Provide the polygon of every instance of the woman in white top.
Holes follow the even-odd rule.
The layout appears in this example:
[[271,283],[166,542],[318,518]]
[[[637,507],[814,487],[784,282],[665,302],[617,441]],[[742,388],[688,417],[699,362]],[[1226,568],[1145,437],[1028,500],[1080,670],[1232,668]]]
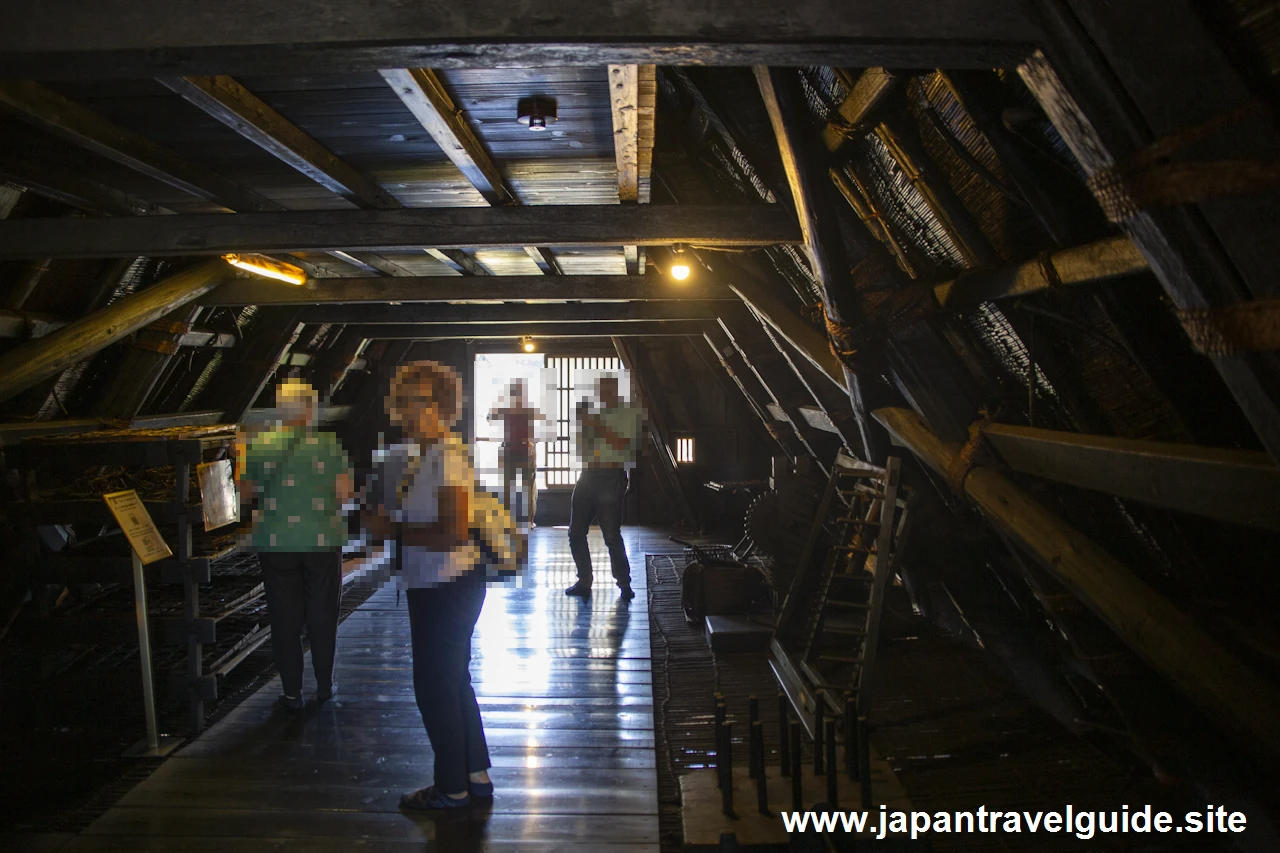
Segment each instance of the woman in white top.
[[472,797],[493,797],[493,787],[487,773],[490,762],[478,705],[470,680],[471,637],[485,598],[485,575],[471,530],[471,513],[475,495],[475,479],[467,448],[452,430],[462,405],[461,383],[452,369],[431,361],[402,365],[392,383],[386,406],[393,422],[403,428],[406,442],[380,453],[373,510],[366,521],[372,535],[396,541],[399,582],[405,589],[411,628],[415,695],[435,757],[434,784],[401,797],[402,808],[417,810],[466,808]]

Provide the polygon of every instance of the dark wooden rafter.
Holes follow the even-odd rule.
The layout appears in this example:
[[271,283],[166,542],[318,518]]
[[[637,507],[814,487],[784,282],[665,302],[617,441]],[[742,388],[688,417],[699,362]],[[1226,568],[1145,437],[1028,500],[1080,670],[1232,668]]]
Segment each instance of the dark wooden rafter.
[[7,182],[24,188],[36,194],[87,212],[104,215],[129,215],[167,212],[163,207],[108,186],[68,169],[64,165],[48,163],[28,153],[23,155],[6,156],[0,164],[0,177]]
[[602,66],[627,63],[884,67],[1006,67],[1023,55],[1038,34],[1013,0],[957,0],[942,5],[928,0],[864,0],[854,15],[833,14],[827,4],[779,4],[771,0],[751,0],[703,7],[666,3],[639,14],[633,5],[618,1],[573,0],[558,7],[554,16],[516,9],[501,0],[475,0],[463,12],[429,5],[363,6],[358,14],[336,0],[224,0],[217,16],[192,14],[189,7],[156,0],[98,0],[95,14],[87,17],[79,0],[13,0],[9,14],[24,25],[0,36],[0,74],[56,80],[96,75],[137,78],[169,74],[310,74],[424,66],[453,67]]
[[1266,453],[1072,433],[993,423],[982,434],[1004,463],[1014,470],[1144,503],[1241,525],[1280,530],[1280,470]]
[[230,216],[215,214],[76,220],[29,219],[0,222],[0,258],[202,255],[242,252],[355,251],[420,252],[425,245],[446,248],[489,247],[517,248],[529,245],[616,247],[625,244],[686,244],[739,248],[799,242],[800,236],[790,213],[776,205],[729,206],[566,205],[527,207],[320,211],[287,211]]
[[480,276],[492,275],[491,271],[476,258],[459,249],[437,249],[433,248],[426,250],[428,254],[446,264],[463,275]]
[[93,111],[64,97],[37,83],[26,81],[2,81],[0,85],[0,103],[23,118],[50,133],[189,194],[202,198],[233,211],[253,211],[278,210],[279,206],[236,183],[188,161],[161,146],[107,120]]
[[795,374],[799,383],[809,394],[813,402],[811,406],[801,406],[801,414],[811,426],[838,436],[849,454],[856,457],[861,450],[861,436],[852,412],[847,391],[843,386],[828,382],[829,377],[808,360],[802,352],[773,329],[758,313],[757,317],[769,340]]
[[813,430],[801,412],[801,407],[813,404],[812,397],[798,390],[799,384],[795,373],[768,339],[759,322],[744,304],[722,312],[719,325],[732,341],[741,359],[769,395],[765,405],[776,420],[788,422],[805,452],[823,467],[830,461],[824,451],[831,436]]
[[178,274],[135,294],[119,300],[107,308],[58,330],[47,336],[12,349],[0,357],[0,402],[11,398],[20,392],[94,354],[107,346],[207,293],[231,277],[233,270],[221,261],[212,261],[197,268]]
[[490,323],[474,322],[349,325],[357,334],[374,339],[467,339],[531,337],[537,339],[575,337],[646,336],[685,336],[699,333],[712,320],[631,320],[612,322],[596,322]]
[[[1261,745],[1272,754],[1280,754],[1280,720],[1273,710],[1280,705],[1280,689],[1251,670],[1159,592],[1151,587],[1091,540],[1061,520],[1015,484],[987,465],[974,465],[960,483],[962,491],[1002,534],[1008,535],[1073,592],[1141,656],[1200,707],[1250,744]],[[886,408],[875,410],[875,417],[925,465],[944,478],[954,471],[961,445],[940,440],[909,410]]]
[[939,306],[954,310],[966,310],[987,301],[1023,296],[1046,291],[1055,286],[1088,284],[1149,270],[1145,258],[1129,238],[1119,236],[1106,238],[1080,246],[1055,251],[1038,259],[989,270],[971,272],[957,279],[937,285],[933,288],[935,300]]
[[311,307],[303,310],[302,320],[310,324],[337,323],[381,324],[442,323],[489,323],[604,322],[654,320],[716,319],[721,302],[712,300],[682,299],[662,301],[554,303],[550,304],[428,304],[370,305],[330,305]]
[[[304,175],[361,208],[390,210],[403,207],[400,202],[368,176],[349,165],[232,78],[224,75],[208,77],[160,77],[159,82],[201,110]],[[394,263],[374,253],[335,253],[341,260],[391,276],[403,276],[411,274]]]
[[775,418],[769,407],[770,402],[776,403],[767,387],[728,333],[720,325],[704,329],[704,340],[727,374],[731,378],[760,420],[766,431],[777,442],[786,457],[792,460],[809,451],[795,426],[788,421]]
[[213,406],[224,411],[227,423],[240,423],[271,380],[301,332],[303,325],[298,318],[299,309],[291,306],[262,308],[252,339],[236,353],[236,358],[224,369],[237,380],[221,384],[224,396]]
[[[427,67],[381,69],[380,74],[447,156],[491,206],[521,205],[520,200],[483,144],[472,129],[437,74]],[[544,273],[559,274],[561,269],[546,245],[521,245]],[[463,274],[476,274],[469,265],[459,262]]]
[[[1037,23],[1045,30],[1045,53],[1037,51],[1017,69],[1090,178],[1112,168],[1159,137],[1185,130],[1250,101],[1254,93],[1213,40],[1194,5],[1181,1],[1168,3],[1137,2],[1110,9],[1091,2],[1076,4],[1035,4]],[[1119,225],[1146,257],[1176,311],[1229,307],[1253,299],[1280,297],[1274,274],[1276,204],[1273,193],[1218,200],[1209,206],[1149,206],[1124,219]],[[1271,457],[1280,460],[1280,364],[1272,353],[1209,354],[1208,356]],[[1196,154],[1212,159],[1251,156],[1279,145],[1271,119],[1257,116],[1199,143]],[[1161,85],[1153,86],[1135,76],[1152,66],[1161,68]],[[1148,26],[1154,15],[1162,22],[1159,38]]]
[[914,129],[908,126],[903,118],[883,121],[875,129],[875,133],[916,190],[924,200],[963,258],[966,266],[972,268],[992,265],[998,260],[988,240],[972,215],[964,206],[921,144]]
[[619,337],[613,337],[612,342],[625,368],[630,372],[633,389],[638,392],[640,404],[646,411],[650,427],[650,436],[657,458],[658,467],[665,480],[679,517],[683,519],[689,530],[699,530],[699,522],[680,475],[675,456],[671,448],[669,426],[663,401],[655,395],[650,366],[635,342]]
[[137,331],[129,348],[95,414],[107,420],[130,422],[138,415],[157,386],[161,385],[175,356],[179,351],[183,336],[189,332],[201,309],[187,304]]
[[720,283],[703,281],[692,286],[676,287],[664,278],[655,276],[575,276],[555,280],[541,276],[494,276],[481,283],[458,276],[440,276],[388,279],[366,278],[336,278],[312,280],[300,287],[249,279],[233,282],[207,295],[201,305],[271,305],[275,304],[318,305],[398,302],[405,303],[555,300],[574,301],[648,301],[735,300],[734,294]]
[[862,71],[837,108],[834,115],[823,130],[822,139],[828,151],[837,151],[852,134],[865,129],[868,119],[897,85],[897,75],[881,67],[871,67]]
[[776,441],[785,455],[787,451],[780,439],[776,439],[770,430],[771,420],[766,410],[760,407],[746,393],[742,385],[726,371],[728,366],[704,332],[703,336],[690,336],[685,340],[697,357],[710,373],[721,390],[727,404],[732,407],[736,405],[733,401],[740,397],[755,418],[760,428],[756,432],[772,441]]
[[[755,76],[773,128],[812,269],[819,286],[824,312],[829,323],[852,329],[862,324],[865,318],[861,297],[853,285],[844,239],[830,195],[827,170],[815,150],[816,140],[808,139],[797,112],[802,106],[798,82],[791,71],[756,67]],[[883,440],[875,435],[875,427],[869,419],[861,379],[843,362],[841,367],[862,439],[861,452],[868,461],[880,460],[886,451]]]
[[159,82],[204,112],[311,179],[360,207],[386,209],[402,207],[399,202],[369,177],[354,169],[229,76],[193,77],[159,77]]
[[729,287],[766,323],[777,333],[786,339],[821,371],[823,375],[842,390],[848,391],[847,381],[842,364],[832,351],[827,337],[776,296],[761,282],[739,276],[735,278]]

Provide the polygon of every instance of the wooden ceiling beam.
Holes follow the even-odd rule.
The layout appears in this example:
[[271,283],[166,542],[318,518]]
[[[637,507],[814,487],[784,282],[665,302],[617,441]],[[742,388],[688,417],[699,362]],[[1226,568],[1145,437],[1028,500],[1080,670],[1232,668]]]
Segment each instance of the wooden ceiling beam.
[[643,63],[736,66],[766,65],[925,68],[1010,67],[1040,35],[1016,0],[861,0],[851,9],[834,2],[778,3],[774,0],[753,0],[697,5],[664,0],[642,6],[628,0],[562,0],[554,10],[516,6],[505,0],[473,0],[464,7],[429,3],[366,4],[357,10],[341,0],[221,0],[214,15],[194,4],[169,0],[96,0],[89,15],[82,0],[8,0],[8,18],[21,24],[0,31],[0,75],[52,80],[109,76],[134,79],[169,74],[310,74],[411,67],[514,67],[574,65],[583,67]]
[[412,253],[430,245],[439,248],[506,247],[549,245],[572,247],[614,247],[628,244],[647,245],[685,244],[729,248],[742,248],[800,242],[800,232],[788,210],[778,205],[723,206],[566,206],[327,211],[290,211],[229,215],[214,214],[94,219],[31,219],[0,222],[0,259],[145,256],[220,254],[227,252],[367,251]]
[[574,337],[586,338],[624,336],[683,336],[701,334],[712,320],[655,320],[651,321],[481,324],[473,323],[431,324],[376,324],[347,326],[356,334],[371,339],[405,339],[420,340],[443,339],[495,339],[531,337],[537,339]]
[[380,74],[445,154],[491,205],[503,205],[519,203],[501,172],[468,124],[437,75],[427,67],[382,69]]
[[[348,305],[330,304],[303,309],[302,320],[309,324],[338,323],[358,324],[453,323],[476,323],[615,322],[652,320],[717,319],[720,300],[670,300],[664,301],[607,302],[529,304],[522,303],[486,304],[439,304],[425,303],[390,305],[382,304]],[[0,310],[0,320],[6,315]]]
[[[491,206],[520,205],[521,201],[507,182],[498,166],[471,127],[438,76],[428,68],[417,67],[380,70],[380,74],[446,155]],[[521,246],[544,274],[558,274],[562,272],[551,251],[544,246]],[[458,260],[464,274],[488,274],[471,271],[471,266]]]
[[594,301],[737,300],[725,286],[710,282],[678,287],[659,276],[584,276],[555,277],[533,276],[500,276],[487,278],[482,282],[463,277],[443,276],[386,279],[368,278],[330,278],[313,280],[299,287],[264,280],[240,279],[209,294],[201,301],[202,305],[324,305],[329,304],[530,301]]
[[360,207],[395,210],[403,205],[372,179],[353,168],[232,78],[223,76],[161,77],[159,82],[205,113],[316,182]]
[[[648,204],[651,193],[652,155],[655,137],[656,103],[656,65],[610,65],[608,69],[615,157],[618,175],[619,201],[623,204]],[[626,245],[624,251],[628,274],[643,274],[640,246]]]
[[426,250],[428,254],[446,264],[464,276],[488,276],[492,274],[490,270],[474,257],[458,249],[443,249],[431,248]]
[[105,215],[126,215],[164,213],[165,209],[145,200],[120,191],[67,169],[63,165],[45,161],[26,155],[17,155],[7,152],[0,160],[0,180],[22,187],[33,193],[90,213]]
[[279,210],[280,206],[225,178],[188,161],[171,151],[110,121],[93,111],[37,83],[29,81],[0,81],[0,104],[29,122],[54,135],[166,184],[234,211]]

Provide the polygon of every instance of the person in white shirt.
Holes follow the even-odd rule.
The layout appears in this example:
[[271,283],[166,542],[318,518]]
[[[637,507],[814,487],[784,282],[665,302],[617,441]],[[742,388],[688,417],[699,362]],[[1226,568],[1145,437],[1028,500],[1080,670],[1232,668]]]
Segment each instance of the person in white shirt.
[[644,425],[643,410],[629,406],[620,396],[617,376],[604,376],[597,382],[601,408],[595,411],[586,400],[578,406],[579,438],[583,469],[572,495],[569,534],[570,549],[577,569],[578,581],[565,591],[567,595],[585,597],[590,594],[593,577],[587,534],[592,520],[598,520],[610,557],[612,574],[625,600],[634,598],[630,580],[630,567],[621,531],[623,500],[627,487],[627,469],[634,467]]
[[487,773],[490,760],[477,701],[470,680],[471,638],[485,599],[486,581],[479,545],[472,536],[471,512],[476,499],[475,478],[468,450],[452,429],[463,408],[461,382],[452,369],[433,362],[417,362],[400,366],[387,399],[388,413],[405,432],[406,442],[381,452],[366,527],[374,538],[395,540],[399,582],[405,589],[410,620],[415,696],[435,757],[434,784],[401,797],[401,808],[416,810],[458,809],[468,806],[472,797],[491,799],[494,789]]

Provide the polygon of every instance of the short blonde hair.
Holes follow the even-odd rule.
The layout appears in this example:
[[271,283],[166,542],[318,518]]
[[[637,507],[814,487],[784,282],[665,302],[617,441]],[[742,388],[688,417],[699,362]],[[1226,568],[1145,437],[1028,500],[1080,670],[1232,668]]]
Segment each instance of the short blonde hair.
[[400,419],[405,411],[428,404],[438,409],[440,421],[452,425],[461,414],[462,402],[462,390],[461,379],[453,368],[433,361],[419,361],[400,365],[392,381],[386,403],[388,412],[394,420]]
[[310,384],[302,380],[294,378],[287,378],[280,383],[276,391],[276,404],[278,408],[290,407],[316,409],[319,403],[319,394]]

